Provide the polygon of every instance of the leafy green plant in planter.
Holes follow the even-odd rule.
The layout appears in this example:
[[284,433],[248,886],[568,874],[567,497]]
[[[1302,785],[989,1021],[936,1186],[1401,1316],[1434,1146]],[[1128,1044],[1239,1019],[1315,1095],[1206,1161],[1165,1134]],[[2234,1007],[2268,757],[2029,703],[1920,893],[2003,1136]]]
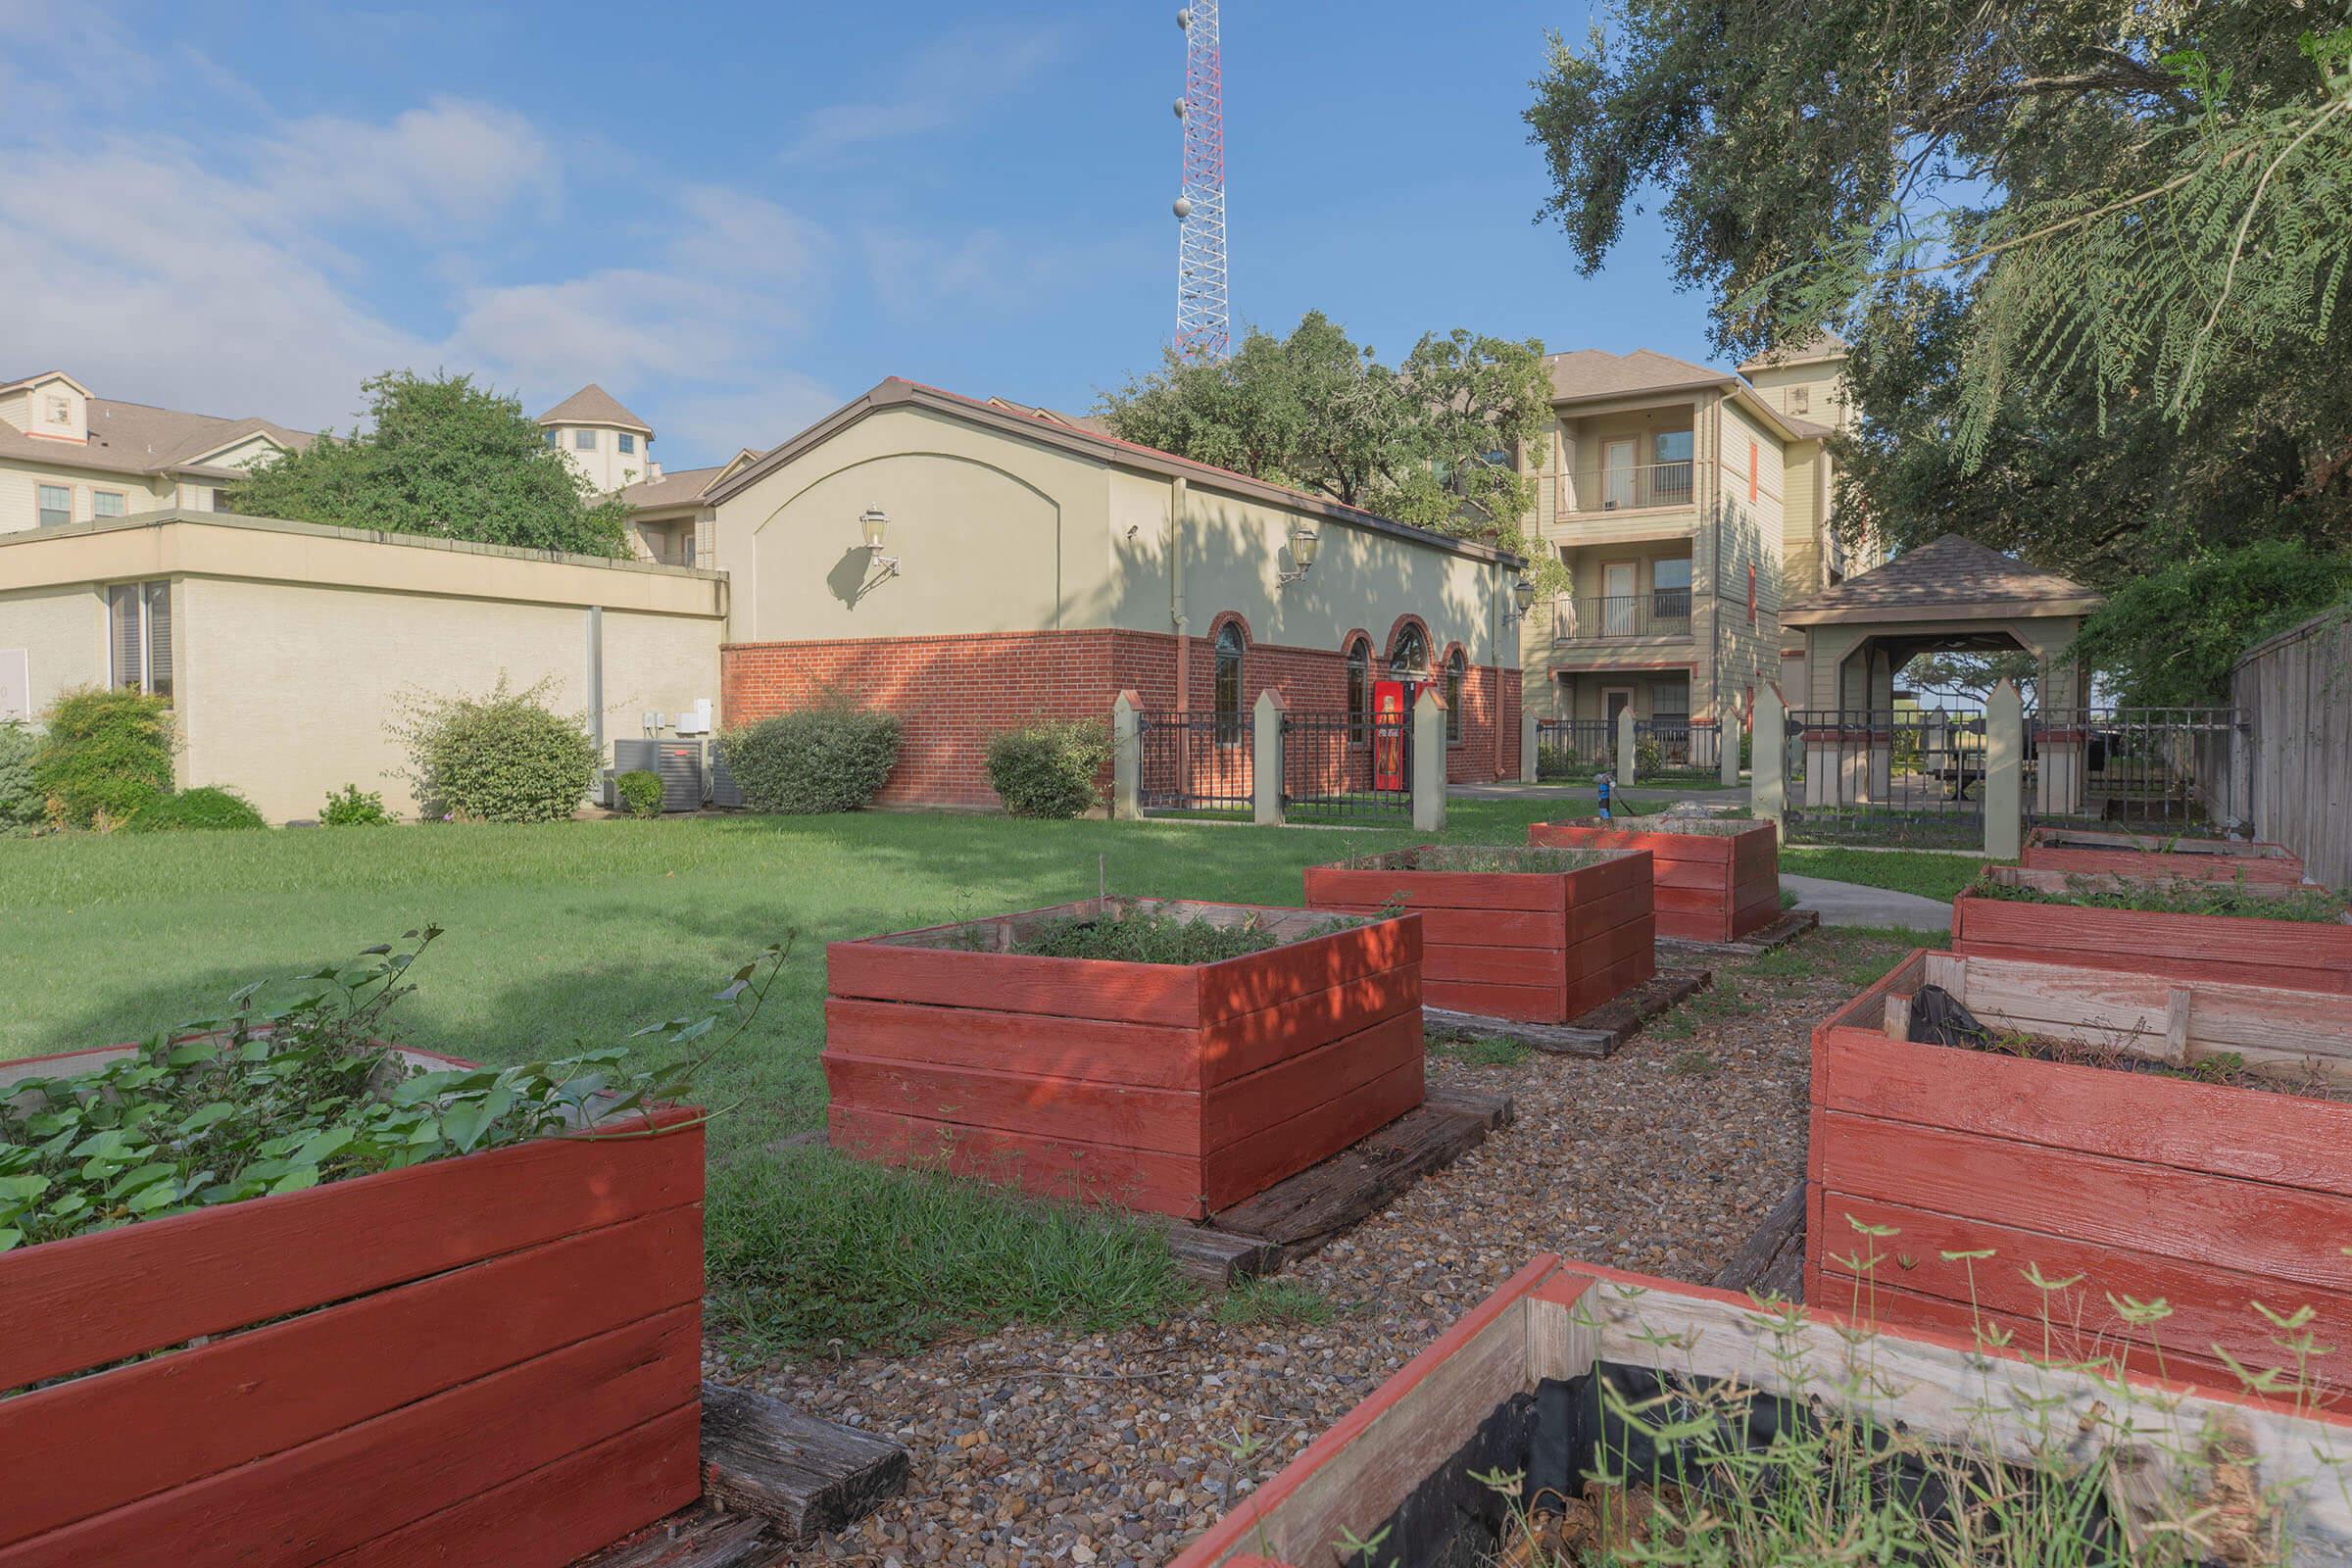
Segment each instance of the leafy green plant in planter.
[[858,710],[835,700],[746,725],[718,738],[719,754],[751,809],[762,812],[808,814],[855,810],[869,805],[887,781],[900,754],[901,724],[894,715]]
[[639,818],[658,817],[662,812],[664,792],[662,782],[657,773],[642,769],[632,769],[618,774],[614,780],[615,795],[626,814]]
[[301,978],[303,992],[284,1006],[258,1007],[259,982],[234,993],[228,1013],[169,1029],[102,1067],[71,1076],[20,1080],[0,1105],[0,1251],[188,1210],[216,1206],[509,1145],[624,1116],[685,1094],[699,1068],[751,1026],[791,949],[791,936],[740,969],[713,999],[734,1014],[734,1028],[716,1036],[724,1011],[677,1018],[637,1031],[678,1051],[675,1059],[652,1070],[624,1071],[618,1047],[520,1066],[417,1069],[391,1043],[395,1005],[414,992],[411,966],[441,932],[431,927],[406,933],[407,952],[385,944]]
[[256,808],[234,789],[207,786],[161,796],[139,809],[123,825],[124,830],[137,833],[205,830],[246,830],[267,828],[268,824]]
[[120,825],[172,786],[173,728],[168,700],[131,690],[91,687],[62,694],[45,713],[45,736],[32,760],[33,777],[51,819],[61,826],[107,829]]
[[597,768],[597,752],[579,717],[559,715],[543,705],[546,681],[518,691],[510,690],[503,676],[490,692],[480,697],[409,696],[400,703],[403,716],[387,729],[409,754],[411,778],[428,818],[505,822],[554,821],[569,818],[586,795]]
[[1057,820],[1075,817],[1101,805],[1100,777],[1111,760],[1112,742],[1108,724],[1097,719],[1041,720],[993,736],[986,759],[991,784],[1011,815]]
[[393,825],[397,820],[385,807],[381,793],[363,791],[355,782],[327,795],[318,819],[323,827]]
[[0,723],[0,837],[24,836],[37,831],[46,818],[46,796],[36,781],[33,760],[41,745],[38,737],[23,723],[12,720]]

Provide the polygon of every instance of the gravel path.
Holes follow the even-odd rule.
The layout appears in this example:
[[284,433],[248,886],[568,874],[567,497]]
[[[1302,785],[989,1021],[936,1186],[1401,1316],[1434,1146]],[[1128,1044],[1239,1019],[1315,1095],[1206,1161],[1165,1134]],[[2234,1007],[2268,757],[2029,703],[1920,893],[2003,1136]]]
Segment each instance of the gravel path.
[[769,1368],[714,1368],[716,1375],[755,1384],[811,1412],[896,1437],[910,1447],[914,1469],[906,1495],[808,1554],[808,1561],[876,1565],[1157,1565],[1289,1458],[1537,1252],[1545,1250],[1686,1280],[1707,1280],[1803,1170],[1809,1029],[1900,953],[1889,945],[1824,930],[1778,954],[1716,967],[1716,986],[1658,1021],[1606,1062],[1537,1056],[1502,1067],[1433,1058],[1431,1080],[1511,1093],[1517,1123],[1282,1277],[1317,1291],[1335,1309],[1326,1322],[1221,1323],[1211,1301],[1152,1327],[1096,1336],[1019,1327],[914,1354]]

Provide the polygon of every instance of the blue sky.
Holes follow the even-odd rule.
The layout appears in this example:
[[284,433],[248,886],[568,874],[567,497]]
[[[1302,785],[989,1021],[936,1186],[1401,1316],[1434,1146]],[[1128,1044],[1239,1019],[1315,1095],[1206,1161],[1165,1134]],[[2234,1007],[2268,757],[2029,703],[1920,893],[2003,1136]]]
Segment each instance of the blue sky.
[[[93,5],[0,1],[0,375],[65,367],[102,395],[306,425],[350,423],[362,375],[395,366],[471,370],[539,409],[593,378],[648,419],[673,468],[775,442],[888,374],[1075,409],[1152,362],[1172,328],[1182,50],[1174,4],[706,5],[360,10],[256,4]],[[1546,184],[1520,119],[1549,25],[1582,35],[1586,5],[1227,2],[1224,19],[1234,316],[1281,330],[1318,307],[1393,359],[1422,330],[1459,325],[1569,347],[1650,348],[1705,359],[1705,299],[1673,291],[1655,220],[1637,220],[1603,276],[1580,278],[1558,231],[1531,223]]]

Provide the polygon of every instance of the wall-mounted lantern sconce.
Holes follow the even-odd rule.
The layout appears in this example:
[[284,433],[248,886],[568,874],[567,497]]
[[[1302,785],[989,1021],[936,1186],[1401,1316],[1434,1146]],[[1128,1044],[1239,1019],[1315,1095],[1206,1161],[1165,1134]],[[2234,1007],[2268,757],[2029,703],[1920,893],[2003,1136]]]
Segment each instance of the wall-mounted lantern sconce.
[[870,564],[884,576],[897,576],[900,571],[900,558],[883,556],[885,536],[888,520],[886,513],[881,508],[868,508],[859,517],[863,547],[868,552]]
[[1531,609],[1536,596],[1536,587],[1530,578],[1520,577],[1515,581],[1511,593],[1513,608],[1507,618],[1515,621],[1524,618]]
[[1311,567],[1319,550],[1319,531],[1311,524],[1302,520],[1295,525],[1290,540],[1290,547],[1295,568],[1278,574],[1278,586],[1287,586],[1304,578]]

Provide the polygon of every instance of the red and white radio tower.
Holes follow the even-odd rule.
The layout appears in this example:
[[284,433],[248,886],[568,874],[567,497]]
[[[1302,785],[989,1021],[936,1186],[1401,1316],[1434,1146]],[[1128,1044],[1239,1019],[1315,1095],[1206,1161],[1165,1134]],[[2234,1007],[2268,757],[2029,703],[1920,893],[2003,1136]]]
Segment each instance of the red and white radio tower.
[[1176,349],[1187,358],[1221,359],[1230,351],[1230,327],[1228,298],[1220,39],[1217,0],[1196,0],[1176,17],[1186,36],[1185,94],[1173,107],[1183,125],[1182,191],[1172,207],[1180,224]]

